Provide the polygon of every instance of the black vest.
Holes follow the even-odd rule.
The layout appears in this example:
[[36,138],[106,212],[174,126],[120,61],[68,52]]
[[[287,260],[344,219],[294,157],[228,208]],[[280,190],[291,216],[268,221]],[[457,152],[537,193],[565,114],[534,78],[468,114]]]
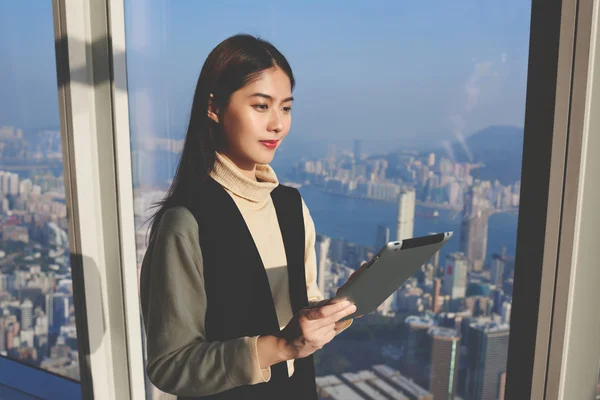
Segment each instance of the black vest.
[[[206,341],[222,341],[245,336],[276,334],[280,331],[275,307],[265,268],[254,241],[239,209],[229,194],[211,177],[201,184],[197,203],[188,207],[198,222],[204,272],[205,288],[207,297],[206,324]],[[290,298],[293,314],[308,305],[304,260],[305,236],[301,197],[297,189],[279,185],[271,193],[284,243],[288,269]],[[313,356],[295,360],[294,374],[289,378],[286,361],[271,366],[271,378],[269,382],[236,387],[213,395],[198,397],[192,399],[233,400],[257,399],[316,400],[317,396]],[[179,396],[179,400],[192,398]]]

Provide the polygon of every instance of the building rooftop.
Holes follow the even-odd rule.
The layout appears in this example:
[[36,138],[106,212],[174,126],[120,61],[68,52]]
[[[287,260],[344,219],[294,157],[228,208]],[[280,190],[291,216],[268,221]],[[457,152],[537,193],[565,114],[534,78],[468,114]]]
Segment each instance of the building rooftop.
[[420,396],[432,396],[429,392],[417,384],[413,381],[407,378],[400,374],[400,372],[386,365],[375,365],[371,368],[374,370],[380,375],[386,378],[398,386],[404,391],[413,396],[419,397]]

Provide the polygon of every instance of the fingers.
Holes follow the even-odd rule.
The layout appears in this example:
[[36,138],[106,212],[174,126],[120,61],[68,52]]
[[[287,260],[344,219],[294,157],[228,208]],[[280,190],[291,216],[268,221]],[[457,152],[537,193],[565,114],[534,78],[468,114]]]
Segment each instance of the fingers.
[[351,304],[349,301],[345,300],[340,302],[331,302],[323,306],[315,308],[308,309],[306,314],[307,318],[311,320],[315,320],[327,318],[349,307]]
[[336,313],[331,316],[324,319],[328,323],[335,323],[339,321],[341,319],[347,316],[352,314],[356,311],[356,307],[355,305],[351,305],[351,306]]
[[330,342],[335,337],[336,333],[335,328],[335,324],[330,324],[321,328],[315,332],[315,337],[317,338],[312,344],[315,348],[320,349],[326,344]]
[[329,323],[331,324],[327,324],[319,328],[315,331],[315,336],[318,337],[322,336],[326,334],[331,330],[335,330],[335,323]]

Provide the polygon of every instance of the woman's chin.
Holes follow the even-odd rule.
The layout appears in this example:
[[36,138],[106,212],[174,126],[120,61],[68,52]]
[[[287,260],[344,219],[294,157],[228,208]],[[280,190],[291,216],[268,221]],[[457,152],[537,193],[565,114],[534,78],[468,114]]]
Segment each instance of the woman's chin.
[[274,158],[277,149],[265,149],[260,152],[260,154],[256,154],[256,163],[261,164],[267,164],[271,163]]

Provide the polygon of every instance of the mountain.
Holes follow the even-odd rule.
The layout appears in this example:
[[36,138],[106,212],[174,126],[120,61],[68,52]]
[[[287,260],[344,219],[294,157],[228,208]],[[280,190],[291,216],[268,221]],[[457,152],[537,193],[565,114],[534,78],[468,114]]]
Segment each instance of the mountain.
[[[523,128],[512,126],[490,126],[467,137],[463,145],[457,141],[450,146],[457,162],[483,163],[484,167],[475,169],[471,172],[474,178],[493,181],[497,179],[504,185],[511,184],[520,179],[522,163]],[[449,156],[447,149],[437,149],[433,151],[440,156]]]

